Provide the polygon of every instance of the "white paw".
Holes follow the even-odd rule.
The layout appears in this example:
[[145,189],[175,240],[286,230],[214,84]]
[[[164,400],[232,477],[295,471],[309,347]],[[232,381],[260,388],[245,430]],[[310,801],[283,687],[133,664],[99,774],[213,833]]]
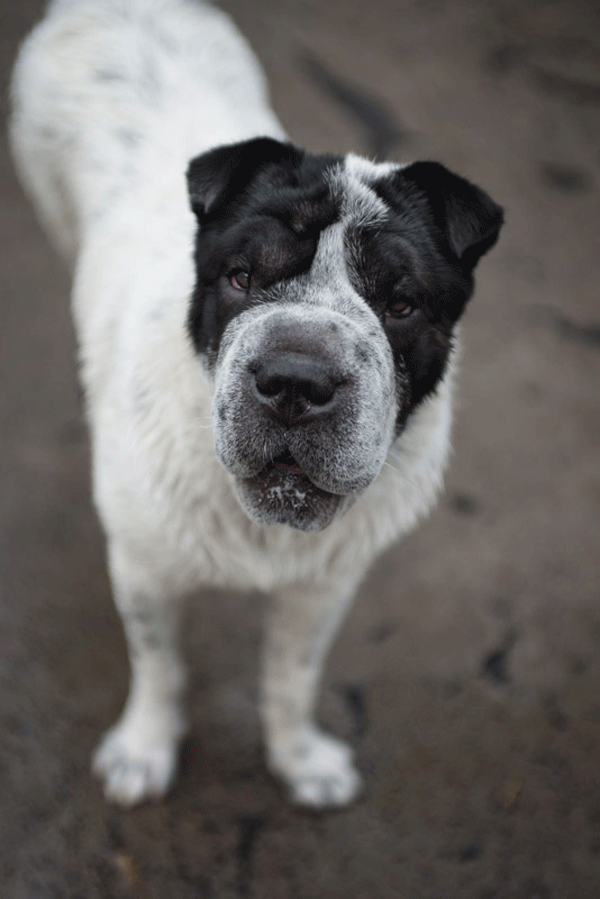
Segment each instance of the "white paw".
[[93,756],[92,767],[94,774],[103,780],[105,798],[128,809],[146,800],[162,798],[172,783],[176,772],[178,756],[178,739],[163,731],[158,737],[156,730],[152,734],[145,728],[136,727],[124,719],[104,735]]
[[347,745],[315,729],[310,729],[296,745],[293,750],[273,753],[270,765],[271,769],[284,780],[290,791],[292,802],[315,808],[344,805],[356,798],[361,788],[361,779],[352,762],[352,752]]

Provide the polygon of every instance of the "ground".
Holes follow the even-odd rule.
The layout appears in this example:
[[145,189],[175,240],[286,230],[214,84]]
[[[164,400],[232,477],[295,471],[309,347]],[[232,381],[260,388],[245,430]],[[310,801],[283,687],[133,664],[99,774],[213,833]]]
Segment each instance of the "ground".
[[[600,894],[600,476],[599,467],[600,301],[600,7],[591,0],[355,0],[225,0],[267,67],[277,110],[293,140],[314,150],[355,151],[397,159],[436,158],[485,187],[507,210],[501,242],[478,268],[479,289],[466,314],[453,458],[444,499],[426,524],[380,560],[366,581],[329,662],[319,716],[333,731],[351,740],[367,783],[364,798],[346,811],[314,816],[292,809],[263,766],[255,701],[261,598],[234,594],[198,596],[191,608],[186,643],[192,669],[191,731],[184,748],[181,777],[167,801],[124,813],[106,805],[88,767],[91,750],[124,701],[127,677],[125,648],[105,573],[103,538],[89,499],[88,446],[78,390],[66,275],[50,250],[16,182],[3,137],[0,149],[0,303],[0,465],[3,473],[0,497],[0,894],[11,899],[123,897],[236,899],[596,899]],[[38,0],[4,0],[0,72],[5,85],[18,42],[41,13]]]

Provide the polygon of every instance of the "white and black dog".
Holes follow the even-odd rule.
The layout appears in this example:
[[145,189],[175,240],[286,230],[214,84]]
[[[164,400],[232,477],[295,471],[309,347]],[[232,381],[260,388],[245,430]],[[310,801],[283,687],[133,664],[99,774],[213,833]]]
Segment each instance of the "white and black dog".
[[317,729],[312,716],[325,656],[362,578],[375,557],[428,512],[440,487],[448,453],[457,323],[473,290],[473,266],[496,241],[503,212],[484,192],[436,163],[377,164],[355,156],[312,155],[288,143],[268,103],[262,72],[244,40],[224,12],[191,0],[55,0],[20,52],[13,80],[12,148],[19,173],[47,231],[74,271],[73,303],[93,452],[93,495],[107,535],[110,575],[129,645],[132,679],[125,711],[94,754],[94,769],[103,778],[107,797],[126,806],[163,794],[173,780],[185,720],[181,708],[184,677],[176,646],[179,599],[202,585],[266,591],[271,595],[259,701],[269,766],[286,784],[294,801],[318,807],[350,802],[360,787],[348,747]]

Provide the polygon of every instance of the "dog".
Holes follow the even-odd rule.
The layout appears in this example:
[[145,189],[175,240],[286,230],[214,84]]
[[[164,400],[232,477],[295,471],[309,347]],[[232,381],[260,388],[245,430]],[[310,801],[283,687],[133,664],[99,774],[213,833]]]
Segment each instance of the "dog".
[[185,678],[176,643],[181,599],[202,586],[269,593],[259,707],[269,769],[283,781],[292,801],[316,808],[347,804],[362,787],[349,747],[318,728],[312,717],[326,654],[371,562],[428,512],[440,491],[449,450],[453,387],[460,317],[473,290],[473,267],[498,239],[503,211],[484,191],[435,162],[378,163],[353,155],[313,155],[290,143],[269,104],[263,73],[245,40],[225,12],[193,0],[55,0],[20,50],[12,82],[11,146],[17,170],[46,230],[73,273],[72,303],[91,441],[93,497],[106,534],[109,574],[129,649],[132,682],[122,717],[101,741],[92,761],[108,799],[127,807],[165,794],[174,779],[185,722],[182,704]]

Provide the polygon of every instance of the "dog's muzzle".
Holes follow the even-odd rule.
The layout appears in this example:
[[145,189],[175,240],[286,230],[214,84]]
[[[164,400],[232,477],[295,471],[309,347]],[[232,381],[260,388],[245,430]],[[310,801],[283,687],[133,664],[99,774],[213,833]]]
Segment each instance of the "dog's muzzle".
[[284,523],[304,531],[324,528],[355,499],[377,476],[388,450],[395,408],[393,368],[385,342],[374,341],[371,354],[364,354],[365,338],[355,323],[327,310],[309,316],[305,310],[300,313],[275,313],[244,324],[229,345],[215,379],[215,431],[217,456],[234,477],[235,490],[243,507],[252,519],[263,524]]

